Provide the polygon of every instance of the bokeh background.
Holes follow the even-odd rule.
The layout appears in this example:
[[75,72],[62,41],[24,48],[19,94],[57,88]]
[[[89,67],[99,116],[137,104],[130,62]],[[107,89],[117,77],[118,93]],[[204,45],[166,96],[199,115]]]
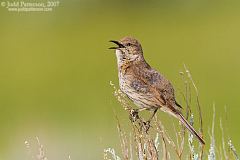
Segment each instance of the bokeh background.
[[[179,72],[183,70],[183,62],[188,66],[199,89],[203,113],[205,135],[207,135],[212,119],[212,107],[214,102],[216,106],[216,134],[217,144],[221,144],[221,133],[218,126],[220,117],[222,117],[226,136],[231,138],[236,148],[240,152],[240,129],[239,125],[240,103],[239,91],[240,87],[240,9],[240,2],[231,0],[216,0],[210,1],[204,0],[186,1],[170,0],[60,0],[60,6],[52,12],[8,12],[5,8],[0,7],[0,143],[0,159],[9,160],[27,159],[28,156],[24,142],[26,139],[34,147],[37,143],[35,137],[38,136],[46,151],[48,159],[67,159],[69,154],[74,159],[103,159],[103,148],[112,147],[120,153],[118,136],[114,112],[118,113],[119,119],[127,123],[129,118],[113,96],[113,90],[108,81],[118,84],[116,62],[114,51],[106,49],[112,45],[108,41],[112,39],[119,39],[127,35],[135,36],[142,43],[147,61],[172,81],[178,93],[182,83]],[[163,124],[171,126],[172,120],[167,116],[163,118]]]

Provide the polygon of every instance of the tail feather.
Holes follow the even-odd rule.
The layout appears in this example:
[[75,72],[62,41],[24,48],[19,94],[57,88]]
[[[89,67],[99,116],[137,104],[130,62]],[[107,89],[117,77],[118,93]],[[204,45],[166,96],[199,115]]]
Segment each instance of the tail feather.
[[177,116],[181,122],[192,134],[196,136],[199,141],[204,145],[205,145],[205,143],[202,137],[200,137],[193,127],[189,124],[189,122],[180,114],[182,113],[177,113]]

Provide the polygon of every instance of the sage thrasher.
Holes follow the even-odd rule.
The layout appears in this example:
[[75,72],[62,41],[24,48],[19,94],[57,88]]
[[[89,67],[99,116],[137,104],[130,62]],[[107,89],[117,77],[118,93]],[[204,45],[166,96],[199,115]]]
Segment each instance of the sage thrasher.
[[175,101],[174,89],[171,83],[162,75],[148,64],[144,58],[142,48],[140,43],[135,39],[131,37],[124,37],[119,41],[111,40],[110,42],[116,43],[117,47],[111,47],[108,49],[115,49],[116,53],[118,69],[118,73],[120,89],[126,94],[128,98],[132,100],[139,108],[138,111],[147,110],[153,111],[153,114],[150,119],[151,120],[154,116],[158,109],[160,109],[165,112],[166,112],[180,120],[181,123],[194,135],[195,135],[202,144],[205,144],[204,140],[198,134],[194,129],[183,116],[181,113],[180,108],[183,108]]

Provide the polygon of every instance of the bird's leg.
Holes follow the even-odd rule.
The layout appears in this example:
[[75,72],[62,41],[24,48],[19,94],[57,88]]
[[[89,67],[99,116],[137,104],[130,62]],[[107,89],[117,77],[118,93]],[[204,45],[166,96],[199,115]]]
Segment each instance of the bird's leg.
[[146,121],[146,125],[149,125],[150,127],[150,122],[151,122],[155,115],[158,110],[158,108],[156,108],[153,112],[153,113],[148,121]]
[[156,108],[153,113],[149,120],[147,121],[151,122],[155,115],[158,110],[158,108]]
[[130,115],[129,117],[132,122],[134,122],[138,121],[139,125],[142,131],[143,130],[147,133],[151,126],[150,125],[151,120],[153,119],[158,109],[158,108],[154,110],[154,111],[149,120],[147,121],[145,121],[142,119],[141,118],[138,114],[138,113],[147,109],[148,108],[141,108],[139,109],[131,109],[130,111]]
[[150,123],[154,117],[158,109],[159,108],[156,108],[148,121],[144,121],[142,122],[143,126],[141,127],[143,127],[145,132],[147,133],[151,126]]

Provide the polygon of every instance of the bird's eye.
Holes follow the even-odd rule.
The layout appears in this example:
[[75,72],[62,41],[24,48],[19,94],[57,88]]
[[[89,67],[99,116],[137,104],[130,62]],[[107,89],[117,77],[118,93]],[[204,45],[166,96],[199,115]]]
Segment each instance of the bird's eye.
[[130,46],[131,46],[131,43],[128,43],[125,45]]

